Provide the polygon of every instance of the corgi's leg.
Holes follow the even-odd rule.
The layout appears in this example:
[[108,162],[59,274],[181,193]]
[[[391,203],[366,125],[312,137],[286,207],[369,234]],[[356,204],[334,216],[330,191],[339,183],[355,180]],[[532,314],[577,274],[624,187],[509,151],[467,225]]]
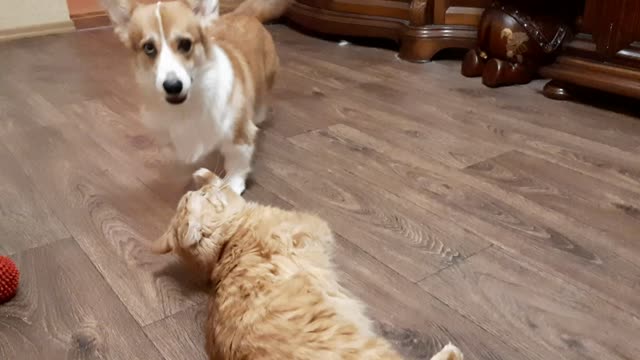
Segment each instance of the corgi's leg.
[[270,109],[267,103],[262,103],[264,104],[259,105],[256,110],[253,121],[254,124],[257,125],[261,124],[267,117]]
[[441,351],[434,355],[430,360],[463,360],[464,358],[462,352],[455,346],[450,343],[443,347]]
[[226,181],[233,191],[240,195],[244,192],[246,186],[245,183],[247,177],[251,169],[251,162],[254,150],[254,144],[229,144],[222,147],[221,151],[225,158]]
[[273,108],[271,107],[273,96],[271,93],[271,89],[273,81],[271,78],[268,82],[267,89],[259,92],[256,96],[256,101],[252,118],[252,122],[254,125],[258,125],[264,122],[269,116],[273,112]]

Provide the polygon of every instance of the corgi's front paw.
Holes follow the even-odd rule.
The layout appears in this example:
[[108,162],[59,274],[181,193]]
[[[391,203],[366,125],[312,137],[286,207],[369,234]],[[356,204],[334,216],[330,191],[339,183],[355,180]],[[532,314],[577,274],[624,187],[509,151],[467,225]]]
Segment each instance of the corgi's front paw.
[[464,358],[463,353],[455,346],[450,343],[443,347],[441,351],[434,355],[430,360],[463,360]]
[[231,177],[228,181],[229,186],[236,194],[241,195],[242,195],[246,188],[246,186],[245,179],[241,177]]
[[215,174],[209,170],[205,168],[200,168],[193,173],[192,176],[196,188],[200,188],[205,185],[211,182],[215,176]]

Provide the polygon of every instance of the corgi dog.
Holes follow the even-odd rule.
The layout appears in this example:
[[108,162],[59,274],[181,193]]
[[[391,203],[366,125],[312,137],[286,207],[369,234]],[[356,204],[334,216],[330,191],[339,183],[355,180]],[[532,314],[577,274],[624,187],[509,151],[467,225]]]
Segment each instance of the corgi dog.
[[[273,39],[262,23],[278,18],[284,13],[292,0],[247,0],[231,13],[219,17],[218,0],[179,0],[140,5],[133,0],[103,0],[117,35],[121,41],[133,54],[136,79],[141,88],[143,103],[141,111],[143,122],[150,128],[168,136],[174,147],[179,160],[193,164],[211,151],[220,150],[225,159],[226,180],[233,191],[241,195],[245,189],[245,182],[250,170],[258,124],[264,120],[268,111],[268,99],[279,64]],[[193,178],[199,183],[199,176],[197,171]]]

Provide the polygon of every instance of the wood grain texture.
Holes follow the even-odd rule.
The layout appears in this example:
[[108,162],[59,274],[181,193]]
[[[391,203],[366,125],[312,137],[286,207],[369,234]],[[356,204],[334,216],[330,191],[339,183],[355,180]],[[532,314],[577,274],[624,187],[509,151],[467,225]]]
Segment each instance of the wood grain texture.
[[171,209],[135,177],[121,171],[115,159],[79,130],[77,126],[71,124],[57,128],[41,128],[15,134],[3,140],[20,161],[48,205],[55,208],[55,212],[134,316],[142,324],[152,322],[198,302],[202,295],[196,286],[184,287],[190,282],[178,266],[167,273],[164,269],[166,261],[151,254],[145,245],[160,235],[172,213]]
[[[317,40],[315,46],[310,46],[303,36],[288,32],[274,31],[274,37],[278,40],[286,41],[287,47],[294,46],[298,54],[309,56],[336,64],[360,65],[359,70],[364,73],[373,75],[384,81],[375,83],[378,88],[389,89],[387,93],[376,90],[367,92],[372,97],[383,97],[388,107],[401,108],[406,112],[440,104],[450,105],[437,107],[441,111],[448,111],[456,109],[455,105],[460,109],[473,109],[487,116],[509,116],[524,120],[519,122],[538,124],[548,129],[556,129],[617,147],[632,148],[637,146],[638,123],[633,116],[592,107],[577,103],[563,103],[537,98],[544,82],[538,81],[528,86],[504,88],[487,92],[483,85],[464,78],[446,75],[459,70],[460,62],[435,62],[428,67],[405,62],[392,61],[392,53],[369,50],[366,56],[357,56],[363,49],[355,46],[347,47],[327,46],[326,42]],[[609,126],[609,121],[615,121],[616,127]],[[380,62],[371,61],[382,57],[385,61]],[[474,98],[479,101],[459,101]],[[354,62],[353,57],[357,57],[360,63]],[[419,97],[424,101],[413,101]],[[389,94],[398,93],[391,98]],[[405,102],[411,102],[408,106]]]
[[0,169],[5,169],[0,172],[0,207],[0,229],[2,229],[2,241],[0,241],[0,255],[6,255],[11,254],[46,244],[53,241],[69,237],[69,233],[48,205],[42,200],[41,196],[18,162],[6,147],[0,143]]
[[[510,341],[505,341],[491,336],[485,331],[423,291],[414,283],[399,275],[356,246],[351,242],[339,237],[336,249],[339,274],[344,285],[368,305],[368,313],[376,322],[378,332],[392,342],[401,353],[409,359],[428,359],[448,342],[456,343],[465,354],[465,359],[507,360],[513,358],[524,358],[524,354],[510,345]],[[476,337],[487,339],[478,342]]]
[[[538,359],[560,358],[567,359],[634,359],[640,349],[640,325],[637,318],[624,313],[586,292],[541,272],[494,248],[480,253],[463,264],[445,270],[420,283],[423,288],[482,327],[501,337],[511,338],[510,344]],[[620,327],[626,329],[624,333],[619,332]],[[467,296],[458,296],[464,292]]]
[[[637,112],[628,106],[616,109],[596,108],[576,103],[565,103],[544,99],[537,99],[544,82],[535,82],[529,87],[511,87],[493,90],[489,93],[483,91],[481,84],[468,83],[468,79],[447,77],[445,73],[456,68],[450,63],[439,63],[428,69],[423,69],[413,64],[379,65],[362,70],[382,77],[385,81],[372,84],[365,84],[367,93],[373,97],[384,97],[392,108],[402,108],[404,113],[417,109],[430,109],[442,115],[453,113],[477,113],[489,117],[496,117],[502,123],[509,118],[525,129],[539,127],[551,135],[562,133],[593,141],[594,145],[606,144],[611,147],[626,150],[635,148],[639,141],[637,136],[640,131],[640,125],[636,120]],[[407,106],[416,91],[423,96],[432,100]],[[430,81],[445,85],[437,88],[415,76],[418,72],[429,76]],[[612,128],[608,125],[608,121],[615,121],[618,125]],[[459,101],[473,99],[473,101]]]
[[[289,107],[295,107],[298,113],[311,112],[319,115],[321,119],[332,119],[334,123],[339,122],[361,130],[392,142],[397,142],[407,149],[420,152],[425,156],[458,168],[463,168],[467,166],[500,154],[512,149],[512,147],[486,141],[460,132],[454,133],[425,124],[425,121],[412,121],[405,116],[387,110],[384,102],[375,102],[365,99],[355,100],[351,97],[329,95],[293,102]],[[358,91],[350,89],[349,94]]]
[[[501,145],[505,148],[514,148],[614,184],[632,190],[640,187],[640,159],[635,155],[640,132],[640,123],[634,117],[593,109],[593,113],[585,113],[586,108],[577,104],[567,103],[559,109],[529,100],[536,94],[529,89],[510,88],[517,96],[501,94],[505,89],[495,89],[495,97],[475,89],[462,89],[453,84],[449,94],[439,94],[428,87],[420,87],[423,95],[432,98],[434,102],[415,102],[411,91],[395,85],[388,80],[383,83],[367,84],[365,88],[350,89],[351,101],[360,104],[367,102],[375,104],[384,101],[385,106],[394,109],[395,113],[426,125],[461,135],[465,134],[480,141]],[[456,99],[460,97],[474,96],[475,101],[461,102]],[[561,121],[557,121],[553,113],[561,110]],[[615,121],[620,126],[610,127],[611,121]],[[422,115],[428,113],[428,118]]]
[[[640,257],[640,245],[637,240],[640,227],[640,194],[610,186],[606,186],[601,182],[571,170],[519,152],[513,151],[474,165],[468,168],[468,172],[494,183],[558,213],[566,214],[587,226],[591,226],[619,239],[617,245],[620,256]],[[598,219],[597,223],[593,223],[591,219]]]
[[[49,124],[55,124],[64,122],[64,119],[51,103],[46,100],[41,94],[30,91],[30,86],[26,86],[17,79],[14,79],[12,75],[8,75],[5,81],[4,86],[0,87],[0,115],[3,119],[0,123],[0,135],[6,135],[16,131],[24,130]],[[12,61],[6,66],[11,66],[19,61]],[[16,51],[11,53],[15,55]],[[19,72],[21,69],[15,69]]]
[[205,342],[204,325],[207,318],[207,308],[205,304],[195,306],[179,312],[145,327],[145,332],[149,338],[156,346],[166,360],[183,360],[187,355],[190,360],[209,360],[205,351]]
[[[264,133],[256,163],[256,176],[265,187],[297,207],[318,213],[331,222],[334,231],[351,240],[366,251],[411,280],[417,281],[482,249],[489,244],[472,233],[456,226],[436,213],[428,212],[379,187],[370,185],[365,187],[325,158],[295,147],[285,139]],[[301,163],[295,159],[308,159]]]
[[112,290],[73,239],[66,239],[15,255],[15,260],[21,272],[21,281],[18,295],[9,303],[0,306],[0,359],[118,359],[122,360],[137,359],[162,359],[162,357]]
[[556,217],[543,207],[536,207],[534,203],[514,197],[497,186],[489,186],[475,178],[457,170],[434,162],[344,125],[336,125],[328,129],[311,132],[291,138],[292,142],[314,153],[322,151],[334,164],[363,181],[387,188],[395,188],[397,194],[420,207],[439,214],[443,214],[463,228],[474,233],[492,243],[526,258],[567,281],[575,283],[614,304],[636,314],[640,307],[640,302],[636,295],[640,285],[636,278],[640,275],[636,267],[625,265],[619,254],[620,249],[611,247],[611,242],[617,241],[615,236],[604,236],[600,231],[586,230],[584,224]]

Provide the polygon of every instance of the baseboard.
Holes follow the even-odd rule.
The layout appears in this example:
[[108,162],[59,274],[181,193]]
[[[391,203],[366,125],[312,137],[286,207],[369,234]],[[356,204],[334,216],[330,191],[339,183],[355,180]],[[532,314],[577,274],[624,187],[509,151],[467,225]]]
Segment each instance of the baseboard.
[[64,33],[74,31],[75,28],[72,20],[57,22],[53,23],[23,27],[12,29],[0,30],[0,41],[4,41],[23,38],[54,34]]
[[105,26],[109,26],[111,23],[106,11],[102,11],[98,11],[81,14],[77,14],[71,15],[71,19],[75,25],[76,30],[81,30],[101,27]]
[[[105,10],[98,10],[93,12],[78,14],[72,14],[70,21],[34,26],[5,30],[0,30],[0,41],[60,33],[69,32],[74,30],[83,30],[107,26],[112,24]],[[223,0],[221,3],[221,14],[229,12],[235,8],[241,1]],[[142,3],[151,2],[151,0],[143,0]]]

